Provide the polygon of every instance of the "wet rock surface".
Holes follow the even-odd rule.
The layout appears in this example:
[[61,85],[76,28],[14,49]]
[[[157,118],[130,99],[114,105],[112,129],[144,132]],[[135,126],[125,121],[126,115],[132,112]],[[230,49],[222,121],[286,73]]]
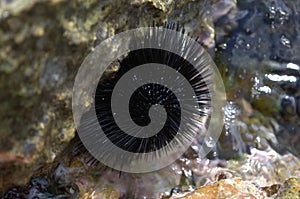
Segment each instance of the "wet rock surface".
[[208,199],[221,198],[219,199],[234,198],[240,199],[247,198],[263,198],[261,199],[273,197],[278,198],[300,198],[299,191],[299,179],[291,178],[285,181],[283,185],[273,185],[269,187],[259,188],[254,184],[248,181],[244,181],[239,178],[234,178],[232,179],[223,179],[217,182],[211,183],[189,193],[179,193],[169,198],[176,199]]
[[[299,198],[300,152],[300,47],[300,5],[298,1],[218,1],[160,1],[156,0],[110,1],[56,0],[42,1],[0,0],[0,159],[0,197],[5,198],[186,198],[242,197],[275,198]],[[73,83],[77,70],[85,57],[95,46],[108,37],[125,30],[151,24],[154,22],[160,24],[166,21],[180,21],[193,36],[199,36],[199,40],[213,56],[223,78],[227,93],[228,101],[224,111],[224,129],[215,149],[204,159],[198,159],[196,149],[197,143],[180,159],[165,169],[147,174],[128,174],[110,170],[94,160],[84,148],[75,134],[71,106],[71,99]]]
[[[299,156],[299,116],[297,113],[297,99],[299,94],[300,84],[299,51],[298,47],[300,42],[298,34],[299,20],[299,2],[281,1],[258,1],[254,4],[247,2],[238,2],[236,12],[221,19],[215,23],[224,26],[231,26],[227,32],[216,32],[216,45],[218,49],[220,61],[226,64],[225,75],[228,77],[225,81],[226,86],[229,90],[229,97],[238,101],[242,98],[246,100],[253,110],[252,114],[263,114],[265,122],[272,123],[273,131],[279,143],[271,145],[280,152],[289,151]],[[271,118],[276,120],[276,125],[270,121]],[[232,25],[233,18],[236,23]],[[249,115],[249,118],[253,118],[253,115]],[[234,85],[233,82],[240,82]]]

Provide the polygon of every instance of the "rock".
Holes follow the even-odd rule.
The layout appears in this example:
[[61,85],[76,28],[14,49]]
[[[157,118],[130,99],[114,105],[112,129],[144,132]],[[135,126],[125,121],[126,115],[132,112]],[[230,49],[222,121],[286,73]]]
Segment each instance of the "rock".
[[170,198],[175,199],[213,199],[217,198],[221,199],[234,198],[238,199],[249,198],[253,199],[258,198],[267,198],[267,197],[266,193],[261,190],[257,187],[249,182],[237,178],[235,179],[224,179],[214,183],[211,183],[200,188],[190,193],[186,194],[181,194],[185,196],[173,196]]
[[300,198],[300,178],[291,178],[286,181],[285,181],[279,190],[276,198],[279,199],[293,199]]

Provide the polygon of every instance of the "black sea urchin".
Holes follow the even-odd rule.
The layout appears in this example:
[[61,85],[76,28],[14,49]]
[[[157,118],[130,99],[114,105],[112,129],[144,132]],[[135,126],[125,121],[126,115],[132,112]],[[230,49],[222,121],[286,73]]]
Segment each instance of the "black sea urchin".
[[[202,118],[209,118],[211,106],[211,88],[213,71],[211,66],[214,62],[197,42],[186,34],[184,28],[180,28],[179,24],[170,23],[162,27],[156,27],[133,30],[131,39],[121,40],[125,44],[129,40],[127,55],[122,54],[123,58],[117,57],[119,64],[116,71],[108,76],[102,75],[97,83],[93,96],[94,100],[93,106],[80,120],[80,124],[77,128],[81,139],[89,152],[104,164],[120,170],[134,172],[131,167],[146,167],[151,164],[153,170],[163,167],[150,162],[156,161],[164,166],[170,163],[180,156],[197,136],[205,134],[205,125]],[[85,60],[84,64],[94,64],[105,59],[104,46],[97,53],[103,54],[100,61],[96,53]],[[124,165],[131,165],[129,169],[124,169]],[[100,74],[105,74],[103,69]],[[148,170],[136,170],[144,172]],[[172,156],[171,160],[166,160]],[[114,167],[119,164],[122,166]],[[109,60],[110,64],[113,60]]]

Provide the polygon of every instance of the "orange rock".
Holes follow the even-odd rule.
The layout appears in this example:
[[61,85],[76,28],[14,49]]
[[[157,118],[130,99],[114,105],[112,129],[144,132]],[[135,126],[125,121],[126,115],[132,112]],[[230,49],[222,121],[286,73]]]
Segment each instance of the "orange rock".
[[222,199],[229,199],[227,198],[242,199],[246,198],[251,199],[262,198],[267,198],[266,193],[262,191],[254,185],[249,182],[245,181],[243,181],[239,178],[235,178],[237,179],[227,179],[221,180],[217,182],[206,185],[184,196],[174,196],[170,198],[177,199],[217,199],[215,198]]

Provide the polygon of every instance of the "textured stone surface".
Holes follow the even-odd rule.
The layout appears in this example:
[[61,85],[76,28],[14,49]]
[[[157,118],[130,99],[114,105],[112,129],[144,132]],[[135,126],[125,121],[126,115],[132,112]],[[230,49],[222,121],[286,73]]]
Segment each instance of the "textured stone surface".
[[[224,185],[227,191],[218,193],[252,197],[256,194],[266,194],[253,185],[253,181],[261,187],[269,187],[274,184],[281,186],[277,196],[282,198],[297,197],[299,180],[292,178],[284,183],[285,180],[293,176],[299,176],[299,153],[300,149],[299,120],[299,57],[299,7],[298,1],[257,1],[253,6],[252,1],[203,1],[115,0],[50,0],[46,1],[0,0],[0,187],[0,194],[27,194],[37,193],[41,196],[71,196],[84,198],[123,197],[170,197],[171,193],[189,186],[189,191],[201,188],[188,195],[193,198],[196,193],[211,190],[206,194],[211,194]],[[226,125],[217,147],[210,155],[209,159],[199,160],[195,151],[190,150],[179,160],[165,170],[147,175],[124,175],[120,177],[118,172],[106,172],[101,165],[94,165],[90,155],[84,150],[77,154],[78,140],[71,141],[75,133],[71,108],[71,99],[73,82],[77,71],[84,58],[95,46],[108,37],[125,30],[155,23],[161,24],[167,21],[177,21],[185,25],[186,30],[201,42],[215,58],[227,90],[228,104],[224,108]],[[273,78],[283,78],[288,75],[297,81],[274,81]],[[212,183],[206,188],[202,186],[208,182]],[[235,179],[218,180],[224,177]],[[243,187],[253,191],[248,193]],[[237,181],[236,177],[244,179]]]
[[[150,25],[154,22],[160,23],[165,22],[168,18],[184,22],[188,30],[200,32],[196,29],[202,22],[200,17],[204,14],[199,12],[202,2],[187,1],[176,3],[172,1],[132,1],[120,0],[116,1],[110,0],[101,1],[93,0],[78,0],[66,1],[62,0],[36,1],[10,0],[0,0],[0,7],[0,124],[1,128],[0,139],[0,161],[1,171],[0,184],[0,193],[10,184],[24,184],[34,171],[46,163],[52,162],[61,150],[65,148],[70,140],[74,135],[74,127],[71,108],[71,98],[73,82],[77,71],[85,56],[102,40],[121,31],[142,26]],[[21,174],[11,173],[8,168],[14,165]],[[177,19],[181,16],[190,16],[185,18]],[[211,27],[212,24],[202,23]],[[20,176],[21,180],[14,176]]]
[[267,197],[266,193],[260,190],[254,185],[248,182],[244,181],[240,179],[224,179],[226,180],[221,180],[218,182],[207,185],[196,190],[184,196],[175,196],[170,198],[175,199],[213,199],[217,198],[222,199],[233,198],[240,199],[247,198],[252,199],[259,198],[263,199]]

